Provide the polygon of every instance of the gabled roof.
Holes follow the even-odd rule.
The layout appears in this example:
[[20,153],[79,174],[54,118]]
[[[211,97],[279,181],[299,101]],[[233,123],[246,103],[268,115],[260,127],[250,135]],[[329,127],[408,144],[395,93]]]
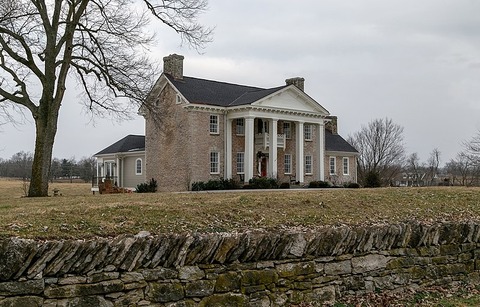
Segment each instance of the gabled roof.
[[182,80],[174,79],[170,74],[164,74],[168,79],[190,103],[203,104],[226,107],[231,106],[237,106],[250,104],[279,90],[288,86],[287,85],[268,89],[234,84],[223,82],[215,81],[184,76]]
[[139,135],[129,135],[111,145],[104,149],[94,155],[95,156],[106,154],[123,153],[130,152],[145,151],[145,136]]
[[328,151],[341,152],[358,153],[358,151],[344,139],[339,135],[338,134],[334,134],[330,131],[326,129],[325,130],[325,150]]

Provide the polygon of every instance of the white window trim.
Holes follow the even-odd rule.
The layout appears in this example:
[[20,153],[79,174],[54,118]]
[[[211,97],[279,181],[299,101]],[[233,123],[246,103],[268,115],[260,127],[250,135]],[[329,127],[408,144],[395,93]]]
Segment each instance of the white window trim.
[[[336,175],[336,157],[334,156],[330,156],[329,159],[329,174],[332,175]],[[332,174],[331,166],[331,162],[333,158],[334,163],[333,164],[334,168],[334,172]]]
[[[308,175],[312,175],[313,173],[313,156],[311,155],[305,155],[305,164],[304,162],[305,168],[305,174]],[[307,157],[311,158],[310,159],[310,171],[307,171]]]
[[[292,174],[292,155],[290,154],[285,154],[284,157],[284,174]],[[290,159],[289,160],[289,170],[287,173],[286,165],[287,167],[286,158],[288,155]]]
[[[240,136],[244,136],[245,134],[245,122],[244,118],[237,118],[235,121],[235,131],[236,135]],[[239,133],[238,131],[238,127],[241,125],[238,124],[239,122],[240,119],[242,123],[241,127],[243,127],[243,133]]]
[[[350,161],[349,157],[343,157],[342,161],[343,163],[342,167],[343,169],[343,175],[349,175],[350,173]],[[347,172],[345,172],[345,161],[347,161],[347,165],[346,163],[347,168]]]
[[[209,119],[209,130],[210,134],[214,135],[218,135],[219,134],[220,126],[219,119],[219,115],[214,114],[210,114]],[[215,117],[216,119],[216,127],[215,131],[212,131],[212,117]]]
[[178,94],[176,96],[176,104],[181,104],[182,102],[181,96]]
[[[104,160],[103,163],[104,168],[103,173],[103,177],[115,177],[116,175],[116,164],[115,160]],[[112,175],[107,175],[107,174],[110,169],[111,171]],[[108,167],[108,165],[111,165],[111,167]]]
[[[283,134],[284,134],[286,139],[291,139],[292,132],[291,127],[292,127],[291,122],[284,122],[283,125]],[[288,125],[288,128],[289,134],[287,137],[287,134],[285,132],[285,126]]]
[[[307,141],[312,141],[313,139],[313,125],[309,124],[304,124],[304,140]],[[307,130],[309,130],[309,136],[307,139]]]
[[[237,152],[236,159],[237,159],[237,163],[236,168],[237,174],[244,174],[245,172],[245,153],[243,152]],[[243,171],[238,171],[239,166],[238,161],[238,156],[239,154],[243,154],[243,159],[242,164],[243,162]]]
[[[209,156],[210,160],[210,174],[220,174],[220,153],[217,151],[211,151]],[[214,154],[215,153],[217,157],[217,170],[212,172],[212,154]]]
[[[141,158],[137,158],[135,161],[135,174],[138,175],[142,175],[143,171],[143,162]],[[138,172],[138,169],[137,164],[139,160],[140,162],[140,172]]]

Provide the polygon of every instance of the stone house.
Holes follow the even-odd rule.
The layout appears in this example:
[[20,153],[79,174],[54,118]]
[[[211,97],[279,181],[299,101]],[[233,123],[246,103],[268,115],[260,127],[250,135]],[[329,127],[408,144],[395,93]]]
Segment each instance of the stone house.
[[155,84],[140,112],[146,118],[145,141],[146,178],[156,178],[159,190],[168,191],[189,190],[193,182],[224,178],[231,178],[247,183],[253,177],[271,177],[283,182],[296,182],[302,185],[316,180],[329,181],[337,185],[357,181],[356,150],[337,133],[337,118],[333,116],[320,104],[304,92],[304,78],[287,79],[286,84],[272,88],[260,88],[183,76],[183,56],[173,54],[164,58],[164,71]]

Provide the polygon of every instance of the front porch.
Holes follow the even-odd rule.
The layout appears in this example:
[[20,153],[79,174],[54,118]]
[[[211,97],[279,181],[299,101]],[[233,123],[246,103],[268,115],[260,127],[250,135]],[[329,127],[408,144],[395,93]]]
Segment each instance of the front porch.
[[306,181],[306,175],[310,176],[306,182],[313,180],[324,180],[324,156],[325,152],[324,115],[312,114],[275,114],[255,110],[257,111],[237,112],[226,115],[225,138],[224,178],[240,178],[245,184],[255,177],[267,177],[302,184]]

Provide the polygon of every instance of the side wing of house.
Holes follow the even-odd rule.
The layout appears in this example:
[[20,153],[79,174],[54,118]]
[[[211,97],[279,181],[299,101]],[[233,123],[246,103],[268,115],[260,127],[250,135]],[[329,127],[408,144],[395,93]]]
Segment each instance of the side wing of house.
[[94,179],[94,185],[92,191],[99,191],[98,186],[107,180],[113,187],[126,188],[132,190],[140,183],[144,183],[146,178],[145,173],[145,136],[129,135],[124,138],[116,142],[94,155],[97,163],[96,177]]
[[325,180],[328,181],[334,185],[342,185],[348,183],[357,183],[357,163],[358,151],[346,141],[341,136],[337,134],[336,123],[336,118],[334,118],[334,129],[326,129],[325,134],[326,149],[325,153],[326,157],[325,162]]

